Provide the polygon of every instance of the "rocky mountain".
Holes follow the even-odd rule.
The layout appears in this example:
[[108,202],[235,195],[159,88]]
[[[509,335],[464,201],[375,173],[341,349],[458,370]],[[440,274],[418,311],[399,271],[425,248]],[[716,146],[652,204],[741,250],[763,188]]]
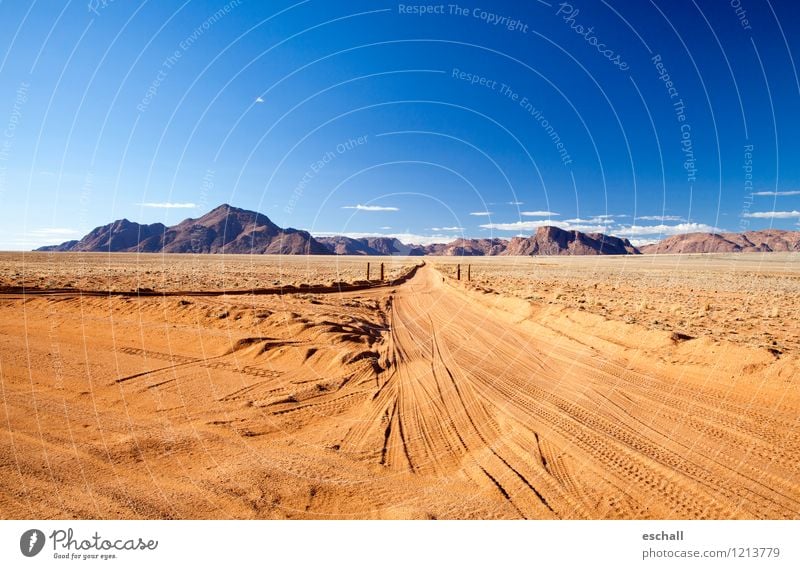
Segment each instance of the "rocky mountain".
[[317,237],[316,239],[328,249],[330,253],[338,255],[381,255],[378,251],[370,247],[367,243],[365,239],[356,239],[344,236],[331,236],[329,237]]
[[368,237],[363,239],[366,244],[372,249],[378,252],[379,255],[393,255],[410,256],[425,255],[424,248],[416,245],[409,245],[402,243],[399,239],[390,237]]
[[[161,235],[167,227],[160,223],[144,225],[124,219],[120,219],[104,226],[97,227],[81,239],[77,241],[68,241],[59,245],[43,247],[38,250],[55,251],[95,252],[100,251],[139,251],[138,245],[144,241]],[[152,251],[149,249],[141,249],[141,252]]]
[[394,255],[409,256],[425,255],[425,248],[413,245],[406,245],[396,238],[382,237],[351,238],[344,236],[317,237],[316,239],[327,248],[330,253],[338,255],[368,255],[389,256]]
[[35,250],[44,251],[59,252],[70,251],[80,242],[77,240],[71,240],[57,245],[53,245],[43,246]]
[[335,255],[397,255],[408,256],[425,255],[425,248],[417,245],[407,245],[395,237],[361,237],[356,239],[342,235],[335,235],[331,237],[316,237],[318,241],[327,247],[329,252]]
[[79,241],[72,244],[69,242],[43,250],[71,251],[199,253],[311,254],[329,254],[329,250],[307,232],[290,228],[284,229],[277,226],[262,214],[223,204],[198,219],[187,219],[171,228],[161,224],[143,225],[123,219],[95,229]]
[[745,252],[800,251],[800,231],[793,231],[771,229],[767,230],[751,231],[741,233],[694,233],[672,236],[658,243],[641,247],[640,252],[650,254],[727,253]]
[[[307,232],[290,228],[284,229],[279,227],[263,214],[238,208],[223,204],[198,219],[187,219],[175,226],[165,229],[159,251],[170,253],[243,253],[266,254],[328,254],[328,250]],[[149,244],[145,242],[143,246],[147,248]]]
[[471,239],[459,238],[448,244],[434,244],[425,247],[425,254],[430,255],[453,256],[491,256],[503,254],[507,248],[509,241],[497,238],[491,239]]
[[576,231],[569,231],[551,226],[539,227],[532,237],[513,237],[503,254],[511,256],[552,255],[616,255],[639,254],[639,250],[626,239],[619,238],[599,233],[583,233]]

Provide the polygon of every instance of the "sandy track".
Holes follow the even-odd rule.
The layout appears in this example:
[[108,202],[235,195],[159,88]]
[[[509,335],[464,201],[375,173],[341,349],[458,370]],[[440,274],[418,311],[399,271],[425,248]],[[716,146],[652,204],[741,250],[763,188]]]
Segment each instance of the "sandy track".
[[[797,416],[759,409],[751,403],[727,401],[718,395],[683,388],[674,382],[632,372],[576,345],[554,346],[524,332],[444,283],[440,274],[426,266],[412,283],[398,291],[392,302],[391,368],[371,406],[363,431],[351,433],[352,444],[372,444],[383,435],[382,462],[395,469],[447,476],[460,471],[482,487],[496,488],[498,498],[507,501],[520,516],[537,518],[618,516],[704,518],[711,517],[798,517],[800,509],[796,469],[784,451],[797,451],[797,438],[790,432]],[[752,465],[754,452],[773,467],[768,477],[761,464]]]
[[[795,377],[785,361],[759,366],[759,384],[729,386],[697,364],[648,366],[619,346],[526,310],[509,300],[465,290],[428,264],[405,284],[390,288],[331,295],[287,295],[282,297],[162,299],[40,298],[3,301],[0,329],[0,415],[0,509],[4,517],[175,517],[724,518],[800,518],[800,442],[797,392],[771,383]],[[655,347],[675,359],[684,348]]]

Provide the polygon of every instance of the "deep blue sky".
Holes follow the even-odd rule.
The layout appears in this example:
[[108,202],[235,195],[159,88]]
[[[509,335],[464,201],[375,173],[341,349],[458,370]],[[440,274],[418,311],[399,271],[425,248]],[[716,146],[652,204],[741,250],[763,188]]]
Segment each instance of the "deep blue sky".
[[[92,228],[119,218],[168,224],[200,215],[223,202],[263,212],[278,224],[322,233],[391,234],[412,241],[527,234],[544,224],[624,235],[639,243],[690,230],[797,228],[800,212],[800,105],[798,12],[792,0],[741,0],[744,13],[726,0],[525,2],[472,2],[427,5],[442,13],[410,14],[409,4],[375,1],[292,1],[172,2],[83,1],[66,3],[1,1],[0,16],[0,249],[26,249],[79,237]],[[660,73],[668,73],[673,83],[672,97]],[[694,161],[688,164],[683,144],[691,145]],[[743,166],[751,160],[752,186]]]

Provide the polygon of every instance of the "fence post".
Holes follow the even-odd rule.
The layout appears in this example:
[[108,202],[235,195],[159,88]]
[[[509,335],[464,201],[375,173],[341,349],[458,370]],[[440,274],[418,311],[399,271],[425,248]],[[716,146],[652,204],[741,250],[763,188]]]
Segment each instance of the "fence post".
[[469,281],[471,281],[471,264],[468,264],[467,279]]
[[369,281],[370,277],[370,264],[368,261],[367,265],[366,276],[366,280]]
[[381,263],[380,268],[380,278],[381,282],[384,281],[384,263]]
[[457,280],[459,280],[460,282],[461,276],[461,268],[459,263],[457,266]]

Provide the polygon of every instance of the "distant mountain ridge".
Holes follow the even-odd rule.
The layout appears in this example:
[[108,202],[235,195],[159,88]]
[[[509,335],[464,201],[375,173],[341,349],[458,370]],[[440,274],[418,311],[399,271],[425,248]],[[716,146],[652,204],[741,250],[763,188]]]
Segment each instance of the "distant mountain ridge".
[[599,233],[587,233],[550,226],[539,227],[530,237],[468,239],[460,238],[448,243],[439,243],[422,246],[406,244],[394,237],[380,236],[356,238],[341,236],[314,237],[306,231],[279,227],[263,214],[223,204],[197,219],[190,218],[170,227],[160,223],[142,224],[123,219],[96,228],[81,239],[39,248],[39,251],[205,253],[354,255],[377,256],[401,255],[408,256],[500,256],[595,255],[633,255],[637,254],[800,251],[800,231],[767,230],[738,233],[695,233],[672,236],[658,243],[637,248],[629,240]]
[[533,237],[513,237],[503,255],[544,255],[619,255],[640,254],[639,250],[626,239],[610,236],[600,233],[582,233],[578,231],[569,231],[551,226],[539,227]]
[[389,256],[393,255],[416,256],[425,254],[424,248],[417,246],[404,244],[399,239],[391,237],[372,237],[354,238],[343,236],[330,236],[328,237],[318,237],[317,240],[325,246],[331,254],[342,255],[366,255]]
[[223,204],[197,219],[189,218],[170,228],[160,223],[143,225],[123,219],[95,229],[77,242],[67,242],[60,245],[40,248],[45,251],[115,252],[213,253],[298,254],[330,254],[329,250],[311,236],[308,232],[290,228],[282,229],[262,214]]
[[800,231],[792,231],[772,229],[752,231],[740,233],[691,233],[672,236],[657,243],[641,247],[640,252],[650,254],[726,253],[749,252],[783,252],[800,251]]
[[[43,247],[38,250],[71,251],[123,251],[136,250],[140,243],[162,234],[168,228],[160,223],[144,225],[124,219],[120,219],[105,226],[97,227],[79,241],[69,241],[53,247]],[[142,249],[143,253],[149,249]]]
[[425,254],[430,255],[453,256],[488,256],[504,254],[509,242],[506,240],[497,238],[489,239],[475,239],[459,238],[447,244],[433,244],[425,247]]

